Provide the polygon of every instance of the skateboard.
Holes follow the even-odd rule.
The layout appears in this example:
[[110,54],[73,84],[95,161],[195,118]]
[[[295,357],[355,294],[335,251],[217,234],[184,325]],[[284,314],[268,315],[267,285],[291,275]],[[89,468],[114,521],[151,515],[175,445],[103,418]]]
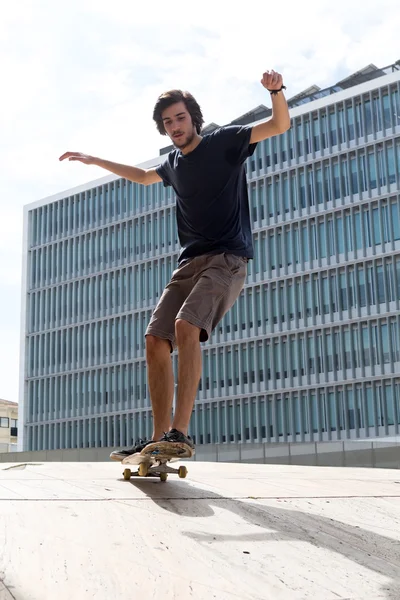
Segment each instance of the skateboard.
[[125,465],[138,465],[138,470],[133,472],[130,468],[126,468],[123,473],[124,480],[130,480],[132,476],[149,477],[159,477],[161,481],[165,482],[168,478],[168,474],[176,474],[181,478],[185,478],[188,472],[186,466],[181,466],[177,469],[169,466],[168,463],[177,461],[186,458],[191,458],[194,454],[194,450],[189,446],[182,443],[160,442],[155,442],[146,446],[140,453],[136,453],[123,459],[121,463]]

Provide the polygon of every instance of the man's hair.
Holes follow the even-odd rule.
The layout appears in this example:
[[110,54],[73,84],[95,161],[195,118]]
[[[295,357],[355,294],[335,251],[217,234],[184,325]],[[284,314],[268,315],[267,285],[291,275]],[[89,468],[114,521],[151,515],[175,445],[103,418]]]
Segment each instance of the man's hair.
[[198,135],[200,134],[204,121],[201,109],[194,97],[188,91],[174,90],[170,90],[160,95],[154,108],[153,115],[153,120],[155,121],[159,134],[166,135],[166,132],[162,118],[162,112],[173,104],[183,101],[186,107],[186,108],[191,116],[192,122],[196,129]]

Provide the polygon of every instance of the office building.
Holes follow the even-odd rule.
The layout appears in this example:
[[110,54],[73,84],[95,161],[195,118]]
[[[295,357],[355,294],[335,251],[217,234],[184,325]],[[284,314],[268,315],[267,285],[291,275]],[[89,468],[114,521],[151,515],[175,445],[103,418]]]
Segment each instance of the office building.
[[0,399],[0,452],[12,452],[17,450],[18,432],[18,403],[2,399]]

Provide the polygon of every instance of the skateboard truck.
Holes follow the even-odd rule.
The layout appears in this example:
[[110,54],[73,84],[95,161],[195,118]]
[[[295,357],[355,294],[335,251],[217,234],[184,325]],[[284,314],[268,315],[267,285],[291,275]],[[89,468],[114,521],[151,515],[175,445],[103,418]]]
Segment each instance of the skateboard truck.
[[137,471],[132,472],[131,469],[127,468],[123,471],[124,480],[130,480],[132,476],[147,477],[159,477],[161,481],[166,482],[169,473],[173,474],[177,474],[179,478],[186,478],[188,472],[187,467],[182,465],[177,469],[167,465],[167,460],[164,461],[159,461],[153,465],[146,463],[139,464]]

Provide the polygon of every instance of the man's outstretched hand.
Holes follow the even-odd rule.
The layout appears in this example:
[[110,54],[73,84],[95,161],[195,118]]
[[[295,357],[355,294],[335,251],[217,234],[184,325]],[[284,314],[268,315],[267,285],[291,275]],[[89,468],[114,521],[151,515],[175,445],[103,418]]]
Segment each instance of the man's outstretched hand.
[[263,75],[261,82],[264,88],[268,90],[280,90],[283,84],[283,80],[282,75],[278,73],[273,70],[269,71],[266,71]]
[[61,161],[67,159],[71,161],[79,161],[85,164],[94,164],[95,160],[95,157],[78,152],[66,152],[58,159]]

